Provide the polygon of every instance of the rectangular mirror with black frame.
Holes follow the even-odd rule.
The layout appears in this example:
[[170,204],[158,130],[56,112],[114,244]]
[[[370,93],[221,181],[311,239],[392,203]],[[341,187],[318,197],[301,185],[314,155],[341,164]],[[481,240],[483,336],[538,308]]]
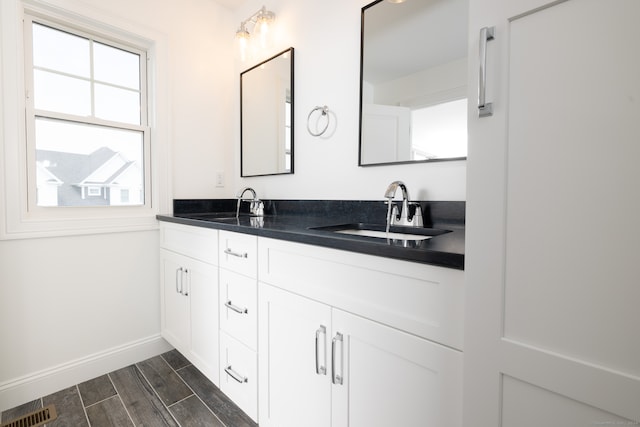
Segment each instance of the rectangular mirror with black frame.
[[293,121],[294,95],[294,48],[292,47],[240,73],[241,122],[241,177],[245,177],[284,174],[292,174],[294,170],[294,125]]
[[467,48],[468,0],[406,0],[402,2],[387,0],[377,0],[362,8],[360,119],[360,143],[359,166],[465,159],[467,154]]

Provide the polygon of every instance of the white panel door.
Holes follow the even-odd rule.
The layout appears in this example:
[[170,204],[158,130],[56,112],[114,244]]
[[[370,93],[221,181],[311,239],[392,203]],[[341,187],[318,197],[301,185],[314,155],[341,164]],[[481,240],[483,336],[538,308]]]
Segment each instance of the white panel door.
[[636,326],[640,323],[638,272],[640,257],[640,193],[637,188],[640,177],[640,54],[640,3],[636,0],[575,0],[548,2],[537,0],[470,0],[470,86],[475,93],[478,87],[479,33],[482,27],[495,26],[495,39],[487,43],[487,101],[493,102],[494,116],[480,118],[470,102],[467,215],[464,426],[573,426],[632,423],[640,419],[640,343]]
[[333,418],[332,427],[364,427],[419,426],[458,427],[462,425],[462,352],[435,343],[345,312],[334,308],[332,318],[334,331],[331,358],[335,363],[330,375],[332,379],[332,402]]
[[162,302],[161,311],[161,332],[163,337],[175,348],[184,353],[188,353],[190,344],[189,337],[190,330],[189,309],[189,299],[181,291],[184,287],[186,281],[184,267],[186,258],[169,251],[160,250],[160,259],[162,268],[161,281]]
[[329,427],[331,423],[331,383],[328,377],[330,370],[328,354],[331,329],[331,307],[268,285],[259,283],[259,409],[258,414],[260,427],[299,427]]
[[361,151],[361,160],[362,164],[381,163],[411,160],[411,110],[407,107],[403,107],[374,104],[363,104],[363,118],[362,138],[367,141],[366,149]]

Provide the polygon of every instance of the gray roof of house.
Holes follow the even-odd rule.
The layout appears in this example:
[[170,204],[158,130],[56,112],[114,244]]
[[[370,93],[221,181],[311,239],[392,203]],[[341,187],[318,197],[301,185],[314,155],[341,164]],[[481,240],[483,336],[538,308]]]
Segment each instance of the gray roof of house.
[[49,161],[50,165],[45,168],[66,184],[72,185],[77,184],[83,181],[117,153],[107,147],[102,147],[97,150],[89,154],[80,154],[56,151],[44,150],[36,150],[36,159],[38,162]]

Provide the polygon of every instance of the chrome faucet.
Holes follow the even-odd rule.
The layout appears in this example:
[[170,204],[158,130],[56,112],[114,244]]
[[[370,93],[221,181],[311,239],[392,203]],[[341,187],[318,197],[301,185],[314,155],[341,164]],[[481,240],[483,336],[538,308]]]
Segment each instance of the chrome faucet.
[[[242,201],[250,201],[250,214],[257,216],[264,216],[264,203],[260,200],[257,197],[255,190],[250,187],[246,187],[237,193],[237,206],[236,217],[239,217],[240,206]],[[252,193],[252,199],[243,199],[243,194],[248,191]]]
[[[407,187],[402,181],[393,181],[388,187],[385,193],[385,197],[389,206],[387,216],[387,232],[391,225],[395,225],[419,227],[423,226],[422,210],[419,204],[410,202]],[[398,186],[402,191],[403,201],[400,213],[398,212],[398,208],[393,202]],[[413,215],[410,214],[409,206],[415,207]]]

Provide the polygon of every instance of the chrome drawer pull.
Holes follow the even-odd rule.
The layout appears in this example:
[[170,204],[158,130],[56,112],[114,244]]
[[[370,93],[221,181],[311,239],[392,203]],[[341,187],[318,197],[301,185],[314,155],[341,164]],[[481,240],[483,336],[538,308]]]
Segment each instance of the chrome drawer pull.
[[326,345],[323,339],[323,365],[320,364],[319,352],[319,348],[320,334],[324,335],[326,341],[326,327],[322,325],[316,332],[315,345],[315,354],[316,358],[315,362],[316,370],[316,374],[321,375],[326,375]]
[[235,252],[229,248],[226,248],[224,251],[225,254],[241,258],[248,258],[248,254],[245,252],[241,253]]
[[248,382],[248,378],[243,376],[235,371],[233,370],[231,365],[228,365],[230,366],[224,368],[225,372],[231,377],[235,380],[240,383],[246,383]]
[[246,308],[241,308],[237,306],[233,305],[231,300],[228,300],[225,304],[226,307],[240,314],[246,314],[248,313],[248,309]]

